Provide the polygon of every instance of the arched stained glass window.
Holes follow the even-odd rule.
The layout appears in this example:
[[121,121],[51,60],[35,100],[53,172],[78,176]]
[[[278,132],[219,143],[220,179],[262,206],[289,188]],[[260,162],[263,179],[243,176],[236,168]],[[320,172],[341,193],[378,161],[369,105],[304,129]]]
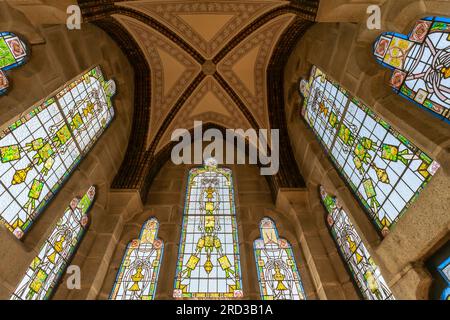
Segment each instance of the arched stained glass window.
[[357,285],[363,297],[368,300],[394,300],[393,295],[381,274],[379,269],[373,260],[345,211],[339,204],[335,197],[330,196],[322,186],[320,190],[322,200],[328,214],[326,219],[331,232],[332,236],[345,263],[348,267],[351,273],[352,278]]
[[261,239],[255,240],[254,245],[255,259],[260,288],[261,298],[264,300],[302,300],[306,299],[300,276],[291,246],[288,241],[279,237],[277,228],[275,222],[269,218],[263,218],[260,223]]
[[9,82],[5,72],[12,69],[20,66],[27,62],[28,54],[28,49],[25,43],[16,35],[10,32],[0,32],[0,96],[6,93],[9,86]]
[[50,298],[60,279],[64,273],[80,242],[86,230],[89,219],[87,214],[93,203],[96,191],[95,187],[92,186],[81,199],[77,198],[73,199],[65,211],[63,216],[59,220],[54,227],[50,235],[44,243],[41,248],[38,255],[34,258],[26,272],[24,277],[17,287],[10,299],[17,300],[46,300]]
[[317,67],[313,67],[309,83],[305,81],[301,82],[301,91],[305,97],[304,106],[302,112],[306,120],[327,152],[333,163],[351,188],[354,194],[361,203],[380,232],[385,236],[420,193],[439,168],[439,164],[431,158],[359,100],[331,79]]
[[158,219],[152,218],[145,223],[141,231],[139,238],[134,240],[128,244],[126,251],[119,269],[115,283],[110,296],[110,300],[154,300],[156,289],[163,253],[164,244],[157,236],[159,225]]
[[379,63],[393,71],[390,84],[396,93],[424,108],[448,123],[450,123],[450,18],[438,17],[428,17],[417,21],[411,33],[407,35],[389,32],[381,34],[374,44],[374,55]]
[[0,219],[15,236],[20,239],[29,229],[34,221],[49,202],[57,193],[72,171],[76,168],[80,161],[87,153],[113,119],[114,113],[111,98],[115,92],[115,85],[112,80],[105,82],[100,67],[95,67],[77,78],[49,97],[33,106],[4,126],[0,128]]
[[204,167],[192,169],[189,174],[183,221],[174,289],[174,298],[218,299],[237,298],[242,297],[242,288],[238,241],[238,236],[234,200],[234,194],[232,176],[232,170],[225,168],[218,168],[214,159],[208,159]]

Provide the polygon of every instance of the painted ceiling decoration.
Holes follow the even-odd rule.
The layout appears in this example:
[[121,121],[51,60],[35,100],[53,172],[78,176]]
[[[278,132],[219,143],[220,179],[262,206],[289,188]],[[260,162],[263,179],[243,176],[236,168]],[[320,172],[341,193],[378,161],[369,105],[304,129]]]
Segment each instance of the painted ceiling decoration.
[[[92,22],[104,30],[116,41],[130,61],[135,73],[135,98],[134,123],[127,152],[128,156],[122,165],[113,183],[114,188],[139,189],[145,199],[150,172],[162,160],[158,158],[171,143],[170,138],[173,130],[177,128],[191,128],[195,119],[222,128],[262,129],[279,128],[284,145],[288,145],[284,113],[283,99],[275,98],[272,91],[281,89],[277,83],[285,63],[285,57],[275,53],[280,51],[287,56],[294,45],[313,22],[318,8],[318,0],[246,0],[242,1],[226,0],[150,0],[140,1],[78,0],[85,22]],[[269,179],[277,180],[272,187],[291,187],[300,186],[304,183],[293,160],[292,149],[283,147],[280,162],[280,174]],[[275,68],[274,76],[269,72],[269,68]],[[292,180],[292,175],[300,178]]]

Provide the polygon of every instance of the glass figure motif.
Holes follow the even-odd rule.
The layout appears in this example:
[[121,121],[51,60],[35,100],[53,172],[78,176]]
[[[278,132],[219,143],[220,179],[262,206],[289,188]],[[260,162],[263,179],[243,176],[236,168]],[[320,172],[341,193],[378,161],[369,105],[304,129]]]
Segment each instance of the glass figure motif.
[[381,274],[379,269],[370,255],[344,209],[339,204],[336,198],[329,195],[322,186],[320,187],[321,199],[328,212],[327,220],[332,236],[345,263],[348,267],[351,273],[352,278],[357,285],[364,298],[368,300],[395,300],[393,295]]
[[6,73],[7,71],[18,67],[26,63],[28,56],[28,50],[27,46],[18,36],[13,33],[9,32],[0,32],[0,96],[6,93],[9,87],[9,82]]
[[27,110],[0,129],[0,220],[19,240],[28,231],[34,221],[49,202],[57,193],[65,181],[101,135],[112,120],[114,115],[111,99],[115,92],[115,85],[112,80],[105,82],[100,67],[95,67],[77,78],[51,96]]
[[187,191],[175,281],[174,286],[174,298],[215,299],[226,299],[239,298],[243,296],[241,275],[236,217],[235,213],[232,171],[226,168],[218,168],[215,159],[207,159],[204,167],[192,169],[189,174]]
[[306,121],[312,129],[334,164],[365,209],[381,234],[386,235],[423,189],[440,167],[438,163],[431,158],[359,100],[331,79],[318,68],[313,66],[310,80],[301,82],[300,89],[305,98],[302,113]]
[[274,221],[269,218],[263,218],[260,223],[261,239],[255,240],[254,245],[255,261],[258,274],[261,296],[262,300],[305,300],[306,298],[292,248],[287,240],[279,238],[278,231]]
[[163,253],[164,244],[160,239],[156,239],[159,227],[158,219],[152,218],[145,223],[141,231],[139,238],[132,241],[128,245],[117,275],[115,283],[110,296],[110,300],[154,300],[156,289]]
[[438,267],[438,271],[439,273],[445,281],[447,285],[447,286],[443,291],[441,295],[441,300],[450,300],[450,258],[449,256],[446,260],[441,263]]
[[96,192],[96,188],[92,186],[81,199],[75,198],[71,201],[70,206],[65,210],[64,214],[55,225],[50,235],[45,241],[40,250],[38,255],[33,259],[24,276],[11,297],[12,300],[48,300],[57,286],[77,248],[86,230],[89,221],[88,212],[93,204]]
[[410,35],[388,32],[380,35],[374,45],[373,53],[378,62],[385,67],[393,71],[390,81],[390,85],[396,93],[431,112],[436,116],[450,124],[450,18],[438,17],[428,17],[417,21]]

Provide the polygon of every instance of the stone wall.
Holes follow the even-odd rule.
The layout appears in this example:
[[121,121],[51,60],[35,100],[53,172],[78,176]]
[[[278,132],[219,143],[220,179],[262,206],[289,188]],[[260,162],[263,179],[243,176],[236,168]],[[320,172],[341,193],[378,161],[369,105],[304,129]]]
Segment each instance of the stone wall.
[[[96,258],[107,259],[109,249],[114,243],[113,233],[117,231],[117,222],[124,211],[133,209],[135,202],[133,193],[122,193],[118,196],[111,196],[110,185],[125,155],[132,120],[133,72],[128,62],[118,47],[103,31],[91,25],[83,25],[81,30],[70,31],[62,24],[44,25],[46,19],[42,19],[42,24],[38,25],[31,23],[27,16],[33,12],[27,8],[27,15],[9,6],[7,2],[0,2],[0,30],[9,31],[22,35],[31,46],[31,57],[27,64],[10,72],[9,79],[12,84],[7,95],[0,97],[0,125],[7,123],[11,118],[24,111],[78,75],[95,65],[100,65],[107,80],[114,77],[118,90],[114,103],[116,117],[101,138],[88,155],[74,172],[68,181],[33,226],[23,241],[17,240],[4,226],[0,226],[0,299],[8,299],[23,276],[28,266],[39,250],[54,225],[61,216],[73,197],[83,195],[90,185],[97,185],[97,199],[90,213],[92,221],[72,264],[81,266],[82,278],[82,290],[68,291],[63,282],[58,289],[54,298],[90,298],[95,290],[95,282],[102,278],[102,270],[98,263],[94,271],[89,267]],[[22,5],[27,5],[23,0]]]
[[[402,299],[427,299],[431,278],[424,266],[424,261],[436,250],[449,232],[450,224],[450,178],[450,126],[438,120],[432,115],[393,93],[387,83],[390,72],[377,64],[371,53],[373,42],[381,32],[392,31],[408,34],[418,19],[426,16],[443,14],[450,11],[450,3],[443,1],[397,1],[380,1],[382,16],[382,30],[369,31],[366,26],[367,15],[361,1],[339,1],[333,9],[338,10],[344,5],[349,11],[354,3],[355,13],[350,20],[342,19],[331,11],[327,18],[319,14],[318,21],[353,21],[339,23],[335,22],[319,23],[312,27],[296,46],[285,68],[285,89],[286,113],[291,140],[298,165],[310,192],[310,209],[317,217],[315,226],[309,226],[309,221],[300,223],[307,229],[315,227],[321,229],[321,240],[329,243],[330,237],[325,229],[324,210],[320,204],[317,188],[322,184],[339,198],[351,216],[351,218],[397,298]],[[308,79],[312,64],[316,65],[340,83],[354,95],[360,98],[404,135],[441,164],[442,167],[412,206],[397,224],[393,231],[384,239],[380,238],[364,212],[333,166],[316,139],[312,131],[308,129],[300,114],[302,100],[298,93],[298,79],[303,78]],[[335,249],[331,248],[327,255],[335,255]],[[326,8],[322,6],[322,14],[326,13]],[[326,0],[322,5],[330,4]]]

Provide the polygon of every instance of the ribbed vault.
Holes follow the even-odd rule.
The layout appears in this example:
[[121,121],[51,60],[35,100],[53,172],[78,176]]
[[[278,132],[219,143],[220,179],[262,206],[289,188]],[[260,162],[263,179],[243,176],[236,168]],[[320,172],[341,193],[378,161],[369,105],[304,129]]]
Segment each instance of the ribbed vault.
[[139,189],[143,198],[147,194],[155,169],[163,162],[171,145],[170,137],[173,130],[177,128],[191,129],[195,120],[200,120],[213,127],[230,128],[280,129],[282,147],[280,151],[280,173],[268,179],[274,194],[281,187],[303,187],[304,183],[294,161],[286,128],[282,85],[285,60],[294,45],[313,22],[318,8],[318,0],[283,1],[277,0],[253,0],[241,1],[207,0],[183,1],[173,0],[117,1],[107,0],[79,0],[85,22],[92,22],[107,32],[118,43],[134,67],[135,94],[133,126],[126,157],[113,183],[113,189]]

